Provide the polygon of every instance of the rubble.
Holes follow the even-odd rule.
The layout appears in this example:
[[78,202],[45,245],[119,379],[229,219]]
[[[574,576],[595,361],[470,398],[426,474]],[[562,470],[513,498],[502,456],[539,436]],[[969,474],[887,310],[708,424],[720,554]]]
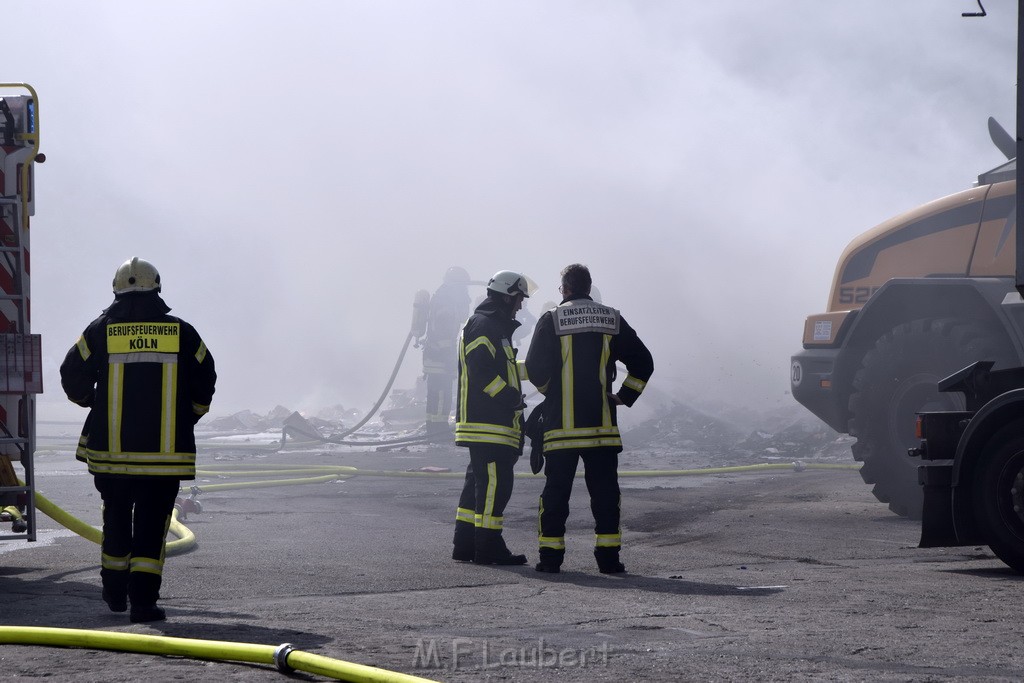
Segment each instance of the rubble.
[[661,414],[638,424],[627,431],[628,437],[631,447],[676,447],[693,448],[698,446],[717,449],[737,441],[742,437],[742,433],[737,427],[715,416],[707,414],[692,406],[676,403]]
[[660,414],[624,431],[623,438],[630,450],[652,452],[665,456],[674,451],[690,454],[702,454],[702,464],[740,464],[798,459],[823,461],[852,462],[850,448],[854,438],[836,432],[799,406],[785,407],[759,413],[731,408],[709,412],[678,402],[663,409]]
[[[235,433],[258,433],[280,431],[286,421],[295,411],[279,405],[265,415],[260,415],[246,409],[225,417],[217,417],[206,423],[201,423],[200,429],[205,431]],[[354,411],[346,411],[340,405],[330,409],[322,410],[314,416],[301,414],[310,424],[326,433],[339,430],[344,424],[343,418],[350,419]]]
[[[710,405],[701,407],[678,401],[661,403],[650,417],[634,424],[622,426],[627,460],[668,467],[682,468],[798,460],[840,462],[854,462],[849,450],[854,438],[834,431],[798,405],[784,406],[758,412],[725,405]],[[364,432],[386,435],[421,425],[425,408],[412,392],[394,391],[390,405],[365,426]],[[236,434],[278,432],[294,410],[278,406],[265,416],[247,410],[212,420],[205,426],[207,430]],[[312,413],[301,412],[297,414],[322,435],[342,433],[348,425],[356,424],[363,416],[357,411],[338,405]]]

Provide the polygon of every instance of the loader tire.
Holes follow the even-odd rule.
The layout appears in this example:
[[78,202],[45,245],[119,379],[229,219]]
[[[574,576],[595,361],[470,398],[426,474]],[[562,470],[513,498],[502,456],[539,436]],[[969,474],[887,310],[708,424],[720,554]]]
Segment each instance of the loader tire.
[[860,473],[865,483],[873,484],[873,494],[896,514],[920,520],[924,493],[916,478],[920,459],[908,457],[907,450],[918,445],[915,435],[916,412],[927,410],[963,410],[963,396],[958,393],[939,393],[936,386],[940,380],[976,361],[993,359],[999,367],[1009,363],[1012,351],[999,333],[978,323],[951,319],[923,319],[901,324],[879,338],[863,358],[861,367],[855,375],[849,405],[850,410],[849,433],[857,439],[852,448],[854,459],[863,463]]
[[1024,573],[1024,431],[1024,423],[1016,422],[1002,429],[983,450],[986,456],[979,463],[972,482],[972,499],[974,503],[976,523],[980,532],[996,556],[1019,573]]

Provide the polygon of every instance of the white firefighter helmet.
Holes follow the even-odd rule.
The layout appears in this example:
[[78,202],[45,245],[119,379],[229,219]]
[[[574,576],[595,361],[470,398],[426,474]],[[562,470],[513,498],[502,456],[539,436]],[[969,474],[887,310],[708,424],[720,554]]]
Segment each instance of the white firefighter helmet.
[[528,285],[525,276],[512,271],[503,270],[496,273],[488,282],[487,289],[501,294],[512,295],[520,294],[525,297],[529,297]]
[[134,257],[125,262],[117,269],[113,281],[113,293],[118,294],[132,292],[161,291],[160,276],[156,268],[149,262],[138,257]]

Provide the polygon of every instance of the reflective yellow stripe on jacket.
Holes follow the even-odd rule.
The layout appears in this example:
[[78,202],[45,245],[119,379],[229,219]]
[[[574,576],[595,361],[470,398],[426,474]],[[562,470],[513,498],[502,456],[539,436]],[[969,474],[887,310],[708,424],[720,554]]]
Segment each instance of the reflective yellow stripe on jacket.
[[602,339],[602,345],[598,368],[600,385],[601,417],[602,425],[598,427],[575,427],[575,401],[574,382],[575,374],[573,344],[573,335],[565,335],[559,338],[563,362],[561,369],[562,399],[561,412],[562,429],[549,430],[544,433],[544,451],[548,452],[563,449],[574,449],[598,447],[622,447],[622,442],[618,427],[613,424],[608,396],[607,378],[604,370],[610,361],[612,336],[605,334]]
[[195,465],[196,457],[194,453],[161,453],[145,452],[141,453],[123,452],[109,452],[85,449],[85,455],[90,473],[104,475],[140,475],[193,477],[195,473]]
[[[176,323],[148,325],[156,330],[141,335],[134,331],[143,324],[125,323],[114,323],[107,326],[108,379],[107,406],[108,451],[85,450],[90,471],[94,474],[160,475],[194,477],[195,453],[176,453],[176,429],[178,381],[178,353],[180,349],[180,325]],[[132,453],[123,451],[122,440],[125,376],[131,366],[137,364],[159,364],[161,368],[159,452]],[[201,344],[196,354],[197,361],[206,357],[205,345]]]
[[457,441],[462,441],[487,444],[494,444],[518,447],[520,442],[520,429],[493,424],[485,423],[457,423],[455,433]]
[[[498,350],[487,336],[482,335],[468,342],[460,338],[460,348],[459,359],[461,370],[459,377],[459,410],[456,423],[455,438],[457,444],[487,444],[508,446],[519,449],[521,441],[520,411],[515,411],[512,416],[512,426],[488,422],[470,421],[470,416],[488,418],[487,412],[476,402],[482,399],[486,401],[493,399],[510,386],[517,389],[520,387],[519,372],[512,347],[503,345],[506,378],[496,374],[483,388],[484,397],[470,395],[470,374],[466,358],[473,350],[483,347],[489,352],[492,358],[498,358]],[[471,408],[471,403],[477,407]]]

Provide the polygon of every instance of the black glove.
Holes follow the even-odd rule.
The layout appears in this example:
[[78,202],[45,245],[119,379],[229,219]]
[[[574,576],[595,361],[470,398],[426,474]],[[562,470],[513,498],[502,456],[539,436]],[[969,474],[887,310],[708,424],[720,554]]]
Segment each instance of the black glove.
[[531,471],[536,475],[542,470],[544,461],[543,448],[544,433],[543,420],[543,416],[545,403],[543,402],[532,410],[526,421],[524,429],[524,435],[528,437],[531,443],[530,460]]
[[543,468],[544,464],[543,444],[535,441],[531,441],[530,460],[530,466],[533,474],[539,474]]

